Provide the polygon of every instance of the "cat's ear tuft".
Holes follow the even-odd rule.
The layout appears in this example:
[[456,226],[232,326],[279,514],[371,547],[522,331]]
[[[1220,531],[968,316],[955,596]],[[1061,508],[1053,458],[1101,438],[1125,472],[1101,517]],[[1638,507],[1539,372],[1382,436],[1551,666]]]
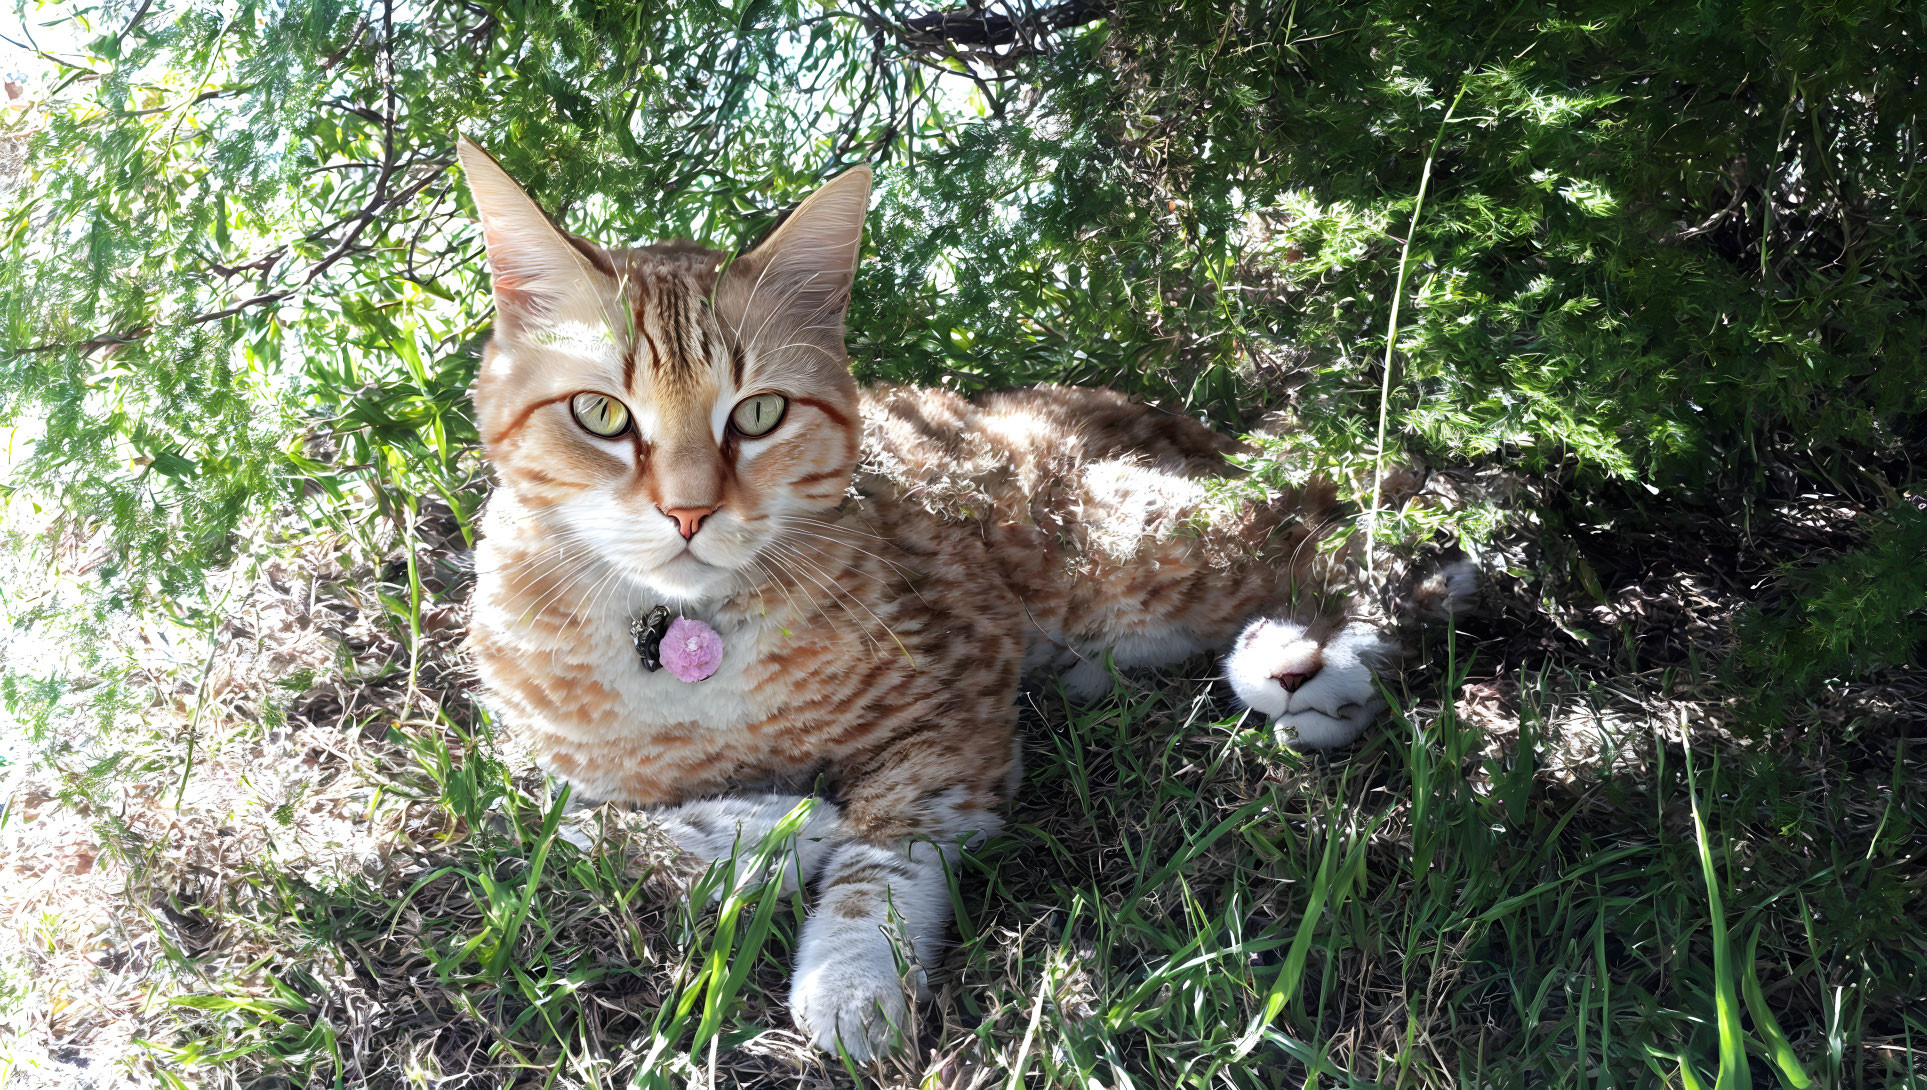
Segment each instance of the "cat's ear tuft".
[[457,154],[481,221],[499,316],[513,326],[556,312],[566,298],[592,290],[589,279],[597,273],[577,242],[561,231],[489,153],[464,136],[457,136]]
[[774,368],[828,362],[840,368],[844,363],[843,320],[853,284],[872,181],[871,168],[859,165],[828,181],[784,218],[760,244],[731,263],[716,288],[716,309],[726,328],[750,349],[763,355],[762,365]]

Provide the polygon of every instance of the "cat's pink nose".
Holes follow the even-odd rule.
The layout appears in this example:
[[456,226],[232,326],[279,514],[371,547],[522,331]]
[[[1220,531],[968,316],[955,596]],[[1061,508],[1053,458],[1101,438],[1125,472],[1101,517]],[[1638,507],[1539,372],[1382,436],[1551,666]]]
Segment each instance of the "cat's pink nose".
[[1319,646],[1310,640],[1302,640],[1284,649],[1279,669],[1271,675],[1288,693],[1294,693],[1318,674],[1323,667],[1323,658]]
[[1294,693],[1313,678],[1321,670],[1321,664],[1313,664],[1303,669],[1282,671],[1271,676],[1288,692]]
[[677,522],[681,536],[686,540],[691,539],[697,533],[705,519],[716,510],[716,506],[663,509],[659,507],[661,513]]
[[1295,692],[1315,676],[1316,671],[1308,672],[1284,672],[1273,676],[1287,692]]

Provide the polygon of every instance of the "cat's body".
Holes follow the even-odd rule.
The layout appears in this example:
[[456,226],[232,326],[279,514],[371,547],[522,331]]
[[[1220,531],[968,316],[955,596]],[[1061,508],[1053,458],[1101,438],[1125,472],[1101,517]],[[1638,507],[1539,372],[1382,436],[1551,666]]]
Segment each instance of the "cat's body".
[[[854,802],[878,787],[877,750],[915,739],[915,761],[904,780],[964,785],[990,798],[1004,785],[1016,687],[1025,668],[1058,667],[1074,692],[1108,687],[1107,652],[1118,666],[1160,665],[1223,646],[1251,615],[1315,603],[1311,528],[1330,522],[1331,490],[1285,495],[1269,506],[1214,502],[1209,484],[1229,471],[1223,455],[1236,446],[1188,418],[1163,413],[1101,389],[1044,388],[989,395],[974,403],[948,391],[882,388],[860,395],[863,455],[852,494],[819,514],[783,516],[787,528],[735,593],[706,604],[669,603],[714,625],[726,648],[718,674],[693,685],[641,669],[628,635],[634,619],[665,598],[622,578],[595,553],[558,554],[556,536],[506,489],[484,519],[473,645],[494,699],[550,769],[593,798],[660,806],[757,786],[826,791]],[[873,824],[887,829],[894,809],[886,805]]]
[[[884,388],[858,393],[846,370],[840,331],[868,187],[866,171],[832,181],[760,246],[721,269],[722,255],[683,246],[609,252],[560,232],[478,148],[461,149],[487,234],[500,317],[477,387],[478,421],[501,483],[484,521],[471,643],[491,703],[546,767],[592,798],[652,807],[682,846],[710,860],[756,842],[806,795],[822,799],[795,842],[790,878],[816,886],[792,987],[793,1016],[816,1044],[867,1056],[888,1044],[906,1002],[894,935],[930,965],[950,914],[944,867],[963,843],[994,832],[1020,773],[1014,698],[1026,669],[1057,668],[1073,692],[1108,686],[1107,666],[1156,665],[1231,646],[1227,669],[1238,693],[1312,745],[1348,741],[1377,708],[1372,670],[1392,649],[1378,630],[1347,618],[1315,539],[1334,523],[1333,491],[1320,486],[1254,503],[1220,487],[1236,445],[1199,424],[1097,389],[1044,388],[965,399],[949,391]],[[630,627],[656,604],[708,625],[722,642],[714,674],[694,682],[642,667]]]

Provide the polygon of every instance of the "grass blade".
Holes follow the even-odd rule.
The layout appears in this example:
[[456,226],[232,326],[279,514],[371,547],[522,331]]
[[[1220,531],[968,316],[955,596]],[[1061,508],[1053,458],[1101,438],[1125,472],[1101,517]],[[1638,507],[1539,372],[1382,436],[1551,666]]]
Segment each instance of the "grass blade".
[[[1739,1017],[1739,1002],[1718,877],[1711,854],[1707,830],[1701,812],[1690,749],[1685,754],[1689,793],[1699,861],[1707,892],[1713,946],[1716,1012],[1720,1060],[1714,1090],[1750,1090],[1752,1084],[1745,1049],[1745,1040]],[[1683,1075],[1688,1069],[1682,1057],[1681,1068]]]
[[1262,1038],[1266,1029],[1292,997],[1296,996],[1313,937],[1328,899],[1336,906],[1344,901],[1362,864],[1364,847],[1370,839],[1371,828],[1360,836],[1341,864],[1334,863],[1340,831],[1334,818],[1306,906],[1281,967],[1266,995],[1263,1008],[1247,1029],[1233,1053],[1233,1059],[1244,1059]]
[[1756,1032],[1763,1040],[1784,1085],[1800,1090],[1813,1086],[1815,1082],[1806,1071],[1766,1002],[1755,971],[1761,927],[1756,925],[1748,941],[1745,960],[1745,970],[1741,982],[1747,1009],[1752,1018]]

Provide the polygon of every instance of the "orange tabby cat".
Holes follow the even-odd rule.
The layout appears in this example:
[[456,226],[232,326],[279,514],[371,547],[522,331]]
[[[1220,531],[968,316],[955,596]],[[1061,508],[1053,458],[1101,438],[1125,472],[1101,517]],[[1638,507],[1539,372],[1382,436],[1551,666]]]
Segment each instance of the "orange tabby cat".
[[[483,224],[499,314],[475,391],[479,428],[499,482],[484,519],[471,644],[491,704],[548,769],[590,797],[651,807],[682,847],[713,860],[763,836],[806,795],[820,799],[792,844],[791,880],[815,885],[814,910],[802,929],[791,995],[792,1017],[815,1045],[865,1058],[891,1045],[908,1002],[894,937],[906,937],[913,985],[935,958],[950,909],[944,867],[969,840],[994,833],[1020,773],[1014,697],[1026,669],[1056,667],[1073,693],[1108,688],[1107,656],[1120,667],[1165,663],[1228,645],[1232,686],[1300,745],[1348,742],[1379,708],[1372,673],[1394,646],[1376,627],[1347,618],[1315,539],[1336,516],[1333,489],[1317,485],[1261,505],[1215,499],[1234,441],[1106,390],[1045,387],[967,399],[943,390],[858,389],[848,370],[842,330],[871,184],[860,166],[825,184],[755,248],[734,258],[687,244],[608,249],[564,233],[473,143],[459,152]],[[681,618],[668,636],[636,624],[659,605]],[[709,658],[677,670],[648,668],[683,653]]]

